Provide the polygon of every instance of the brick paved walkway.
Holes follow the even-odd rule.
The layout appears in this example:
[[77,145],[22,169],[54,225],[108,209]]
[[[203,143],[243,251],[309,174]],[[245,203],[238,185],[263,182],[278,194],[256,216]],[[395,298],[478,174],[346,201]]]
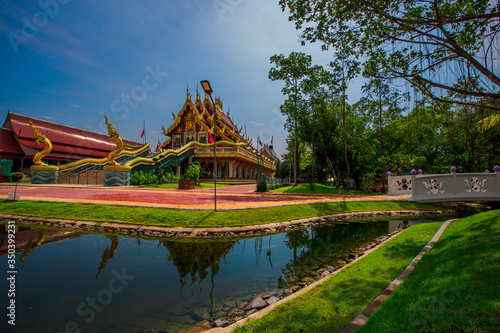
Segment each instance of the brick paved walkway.
[[[122,205],[173,208],[209,209],[214,208],[214,196],[213,189],[185,190],[156,189],[133,187],[123,187],[115,188],[111,187],[40,185],[20,184],[17,189],[17,193],[21,195],[21,200],[35,200],[84,203]],[[272,193],[254,193],[255,185],[236,186],[217,188],[217,208],[223,209],[259,207],[303,203],[355,200],[406,200],[410,197],[400,197],[372,196],[338,195],[288,194]],[[14,192],[13,184],[0,184],[0,199],[6,199],[8,194]]]

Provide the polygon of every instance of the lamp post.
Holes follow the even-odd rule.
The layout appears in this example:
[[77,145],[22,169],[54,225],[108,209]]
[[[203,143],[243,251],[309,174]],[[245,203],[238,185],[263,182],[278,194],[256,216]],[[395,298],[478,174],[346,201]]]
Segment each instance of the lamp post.
[[213,168],[214,178],[214,211],[217,211],[216,196],[216,174],[217,170],[216,159],[216,139],[215,135],[216,129],[216,109],[215,104],[212,97],[212,93],[213,91],[210,84],[208,80],[202,80],[201,83],[205,93],[209,96],[213,106],[213,125],[214,131],[213,135],[214,147],[213,146],[214,152],[214,164]]

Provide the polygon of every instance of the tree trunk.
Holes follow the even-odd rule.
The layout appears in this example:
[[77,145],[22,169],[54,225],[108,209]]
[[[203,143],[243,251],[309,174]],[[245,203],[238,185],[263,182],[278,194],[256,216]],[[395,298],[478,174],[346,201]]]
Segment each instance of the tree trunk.
[[314,111],[313,113],[313,121],[312,126],[313,124],[312,139],[312,156],[311,175],[311,190],[314,191],[314,183],[315,179],[314,175],[315,171],[315,155],[314,136],[315,132],[314,117]]
[[346,124],[346,120],[345,99],[345,87],[344,85],[342,100],[342,108],[343,120],[344,140],[344,157],[346,165],[346,189],[348,192],[349,188],[349,183],[350,169],[348,157],[347,153],[348,149],[347,143]]
[[382,118],[382,103],[380,93],[380,89],[379,92],[379,118],[380,136],[382,152],[383,163],[382,180],[382,190],[384,194],[385,192],[385,172],[387,168],[386,169],[385,158],[385,148],[383,135]]
[[332,163],[328,156],[324,155],[326,156],[327,167],[328,166],[330,172],[334,179],[336,189],[337,187],[338,189],[339,180],[335,171]]
[[297,184],[297,157],[298,153],[297,132],[297,80],[295,77],[294,82],[295,93],[294,100],[295,103],[294,118],[295,125],[294,123],[295,131],[294,156],[294,186],[298,185]]

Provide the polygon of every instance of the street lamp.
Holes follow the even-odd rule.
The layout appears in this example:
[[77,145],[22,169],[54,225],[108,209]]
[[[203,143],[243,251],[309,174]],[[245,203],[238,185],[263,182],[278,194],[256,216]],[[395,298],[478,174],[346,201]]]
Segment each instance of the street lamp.
[[213,168],[214,178],[214,211],[217,211],[216,198],[216,173],[217,169],[216,160],[216,139],[215,135],[216,129],[216,109],[215,104],[211,95],[213,91],[210,84],[208,80],[202,80],[201,83],[205,93],[209,96],[213,106],[213,125],[214,131],[213,135],[214,151],[214,164]]

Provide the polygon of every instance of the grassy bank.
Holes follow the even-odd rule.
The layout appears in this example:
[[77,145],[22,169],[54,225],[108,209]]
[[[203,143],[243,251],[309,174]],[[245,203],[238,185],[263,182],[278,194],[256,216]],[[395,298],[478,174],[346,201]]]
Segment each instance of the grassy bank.
[[[496,332],[500,326],[500,275],[500,211],[496,210],[462,219],[449,225],[435,247],[424,256],[414,271],[382,305],[360,332]],[[238,328],[235,332],[267,332],[271,326],[274,332],[339,332],[363,310],[393,279],[397,277],[428,241],[442,223],[431,223],[414,226],[358,262],[307,293],[278,307],[266,316]]]
[[277,193],[302,194],[319,194],[326,195],[330,194],[339,195],[366,195],[370,196],[377,195],[382,195],[385,193],[377,193],[375,192],[371,193],[367,193],[363,191],[354,190],[350,190],[336,189],[334,186],[322,184],[314,184],[314,190],[311,189],[309,184],[300,184],[296,186],[288,186],[282,187],[278,189],[273,190],[270,192]]
[[214,212],[205,210],[186,210],[112,206],[33,201],[20,201],[0,200],[0,214],[7,214],[25,216],[68,219],[128,223],[143,225],[187,227],[210,227],[233,226],[255,225],[349,212],[373,211],[412,210],[430,211],[443,210],[443,207],[427,204],[404,202],[376,201],[378,202],[355,201],[324,203],[262,208],[257,209],[227,210]]
[[399,332],[403,331],[422,332],[498,332],[500,323],[500,211],[497,210],[465,218],[450,224],[434,248],[423,259],[414,271],[388,300],[379,309],[360,332]]
[[440,227],[442,223],[430,223],[413,226],[397,237],[370,254],[307,293],[279,306],[267,315],[236,330],[236,332],[268,332],[271,326],[274,332],[339,332],[367,306],[402,271],[420,251]]

